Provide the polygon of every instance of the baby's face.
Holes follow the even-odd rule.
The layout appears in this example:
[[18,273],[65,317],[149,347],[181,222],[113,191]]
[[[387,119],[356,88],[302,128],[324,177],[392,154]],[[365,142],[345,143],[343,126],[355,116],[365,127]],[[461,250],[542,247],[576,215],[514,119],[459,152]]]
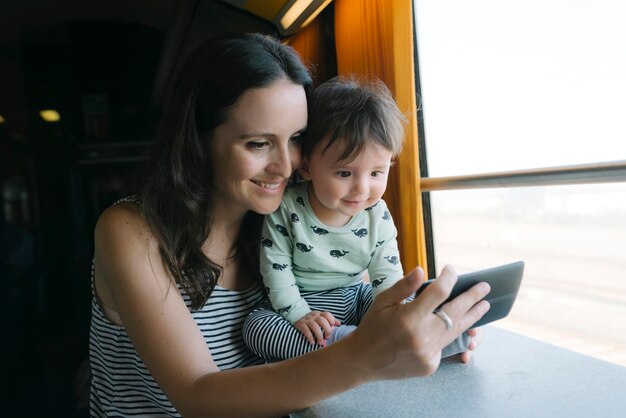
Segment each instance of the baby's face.
[[345,143],[340,139],[322,153],[328,141],[323,141],[317,145],[311,156],[304,161],[300,171],[304,178],[311,181],[312,185],[309,189],[309,199],[316,216],[325,224],[331,226],[343,226],[355,215],[376,203],[382,196],[386,188],[392,153],[372,140],[368,141],[363,151],[350,161],[345,160],[337,161],[345,148]]

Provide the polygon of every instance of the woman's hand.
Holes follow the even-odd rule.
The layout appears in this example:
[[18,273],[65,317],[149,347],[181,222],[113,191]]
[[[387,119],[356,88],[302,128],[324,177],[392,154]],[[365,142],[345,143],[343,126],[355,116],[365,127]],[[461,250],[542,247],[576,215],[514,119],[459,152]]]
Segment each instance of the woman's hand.
[[482,340],[483,334],[481,328],[472,328],[467,331],[470,338],[470,341],[468,346],[468,350],[460,354],[460,358],[462,362],[467,363],[469,362],[472,356],[472,352],[476,349]]
[[325,345],[325,339],[329,338],[332,328],[332,327],[341,325],[340,321],[338,320],[329,312],[312,311],[294,323],[294,327],[304,334],[304,335],[312,346],[314,344]]
[[442,308],[452,321],[452,326],[448,329],[444,321],[432,312],[446,300],[457,280],[457,276],[452,267],[446,266],[436,281],[411,302],[403,303],[406,298],[414,293],[424,280],[424,272],[419,268],[415,269],[392,287],[380,294],[361,322],[359,328],[345,339],[355,343],[360,350],[355,358],[369,374],[367,380],[390,379],[429,375],[437,369],[441,358],[441,350],[486,313],[489,308],[489,302],[481,300],[488,294],[490,289],[487,283],[479,283],[453,300],[445,304]]

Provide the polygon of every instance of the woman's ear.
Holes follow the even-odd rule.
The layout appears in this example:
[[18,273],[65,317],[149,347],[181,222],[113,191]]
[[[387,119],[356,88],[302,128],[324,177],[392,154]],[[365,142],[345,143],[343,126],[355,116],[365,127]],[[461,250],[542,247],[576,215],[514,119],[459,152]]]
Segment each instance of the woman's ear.
[[302,161],[298,170],[299,173],[301,177],[305,180],[309,180],[311,179],[310,168],[310,163],[308,157],[304,157]]

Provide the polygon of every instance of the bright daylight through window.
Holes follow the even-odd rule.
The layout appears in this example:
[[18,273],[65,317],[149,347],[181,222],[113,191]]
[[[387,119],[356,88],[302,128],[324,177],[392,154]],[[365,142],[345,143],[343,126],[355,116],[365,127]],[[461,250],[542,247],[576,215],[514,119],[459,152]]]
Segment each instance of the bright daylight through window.
[[[620,0],[577,2],[563,0],[496,1],[416,0],[416,20],[421,88],[429,177],[482,173],[564,165],[626,160],[626,47],[625,3]],[[626,183],[597,184],[432,192],[431,197],[436,261],[438,268],[449,262],[461,273],[517,260],[526,260],[526,273],[519,296],[510,317],[494,324],[547,342],[626,366]]]

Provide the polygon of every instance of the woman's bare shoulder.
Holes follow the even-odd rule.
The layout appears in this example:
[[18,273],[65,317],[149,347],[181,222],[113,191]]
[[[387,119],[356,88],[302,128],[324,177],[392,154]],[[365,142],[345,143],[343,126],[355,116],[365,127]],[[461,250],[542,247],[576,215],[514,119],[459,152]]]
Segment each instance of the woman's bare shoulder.
[[[94,235],[96,268],[100,267],[100,272],[104,269],[109,270],[108,276],[114,273],[116,277],[122,272],[126,271],[132,266],[136,269],[138,260],[148,261],[148,266],[160,259],[157,239],[152,232],[138,204],[129,201],[119,203],[108,208],[104,211],[97,222]],[[118,267],[115,272],[110,271],[111,267]]]
[[[148,276],[149,269],[141,267],[141,260],[148,260],[154,257],[158,257],[158,250],[155,252],[155,242],[144,218],[139,205],[132,201],[124,201],[109,207],[101,215],[96,225],[94,236],[95,247],[94,260],[94,282],[96,293],[100,302],[109,312],[113,311],[117,316],[120,309],[113,297],[113,289],[118,289],[118,293],[122,295],[127,293],[126,286]],[[114,320],[110,317],[116,324],[121,325],[121,319]]]
[[159,250],[158,242],[152,233],[139,206],[133,202],[122,202],[106,209],[99,218],[95,230],[95,277],[96,291],[105,306],[120,313],[125,324],[123,313],[125,305],[137,305],[144,296],[149,295],[154,300],[164,299],[166,292],[162,289],[167,289],[171,281],[171,276],[163,264]]
[[152,240],[152,234],[139,205],[132,201],[123,201],[108,208],[102,213],[96,225],[95,232],[96,245],[103,240],[129,239],[134,240],[138,239],[147,240]]

